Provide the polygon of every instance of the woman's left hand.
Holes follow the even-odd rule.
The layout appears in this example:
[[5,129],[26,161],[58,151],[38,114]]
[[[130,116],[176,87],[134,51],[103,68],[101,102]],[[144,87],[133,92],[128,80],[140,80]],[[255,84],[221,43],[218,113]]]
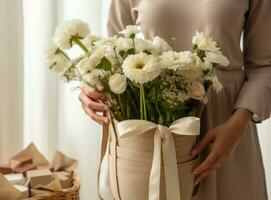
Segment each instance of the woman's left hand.
[[228,160],[243,136],[248,123],[251,120],[252,114],[249,110],[241,108],[236,110],[232,116],[224,123],[215,128],[208,132],[200,142],[194,149],[192,152],[193,155],[199,154],[207,145],[207,144],[212,143],[212,146],[209,154],[205,160],[193,171],[193,175],[196,177],[195,181],[195,185],[202,181],[211,171],[215,170],[225,163]]

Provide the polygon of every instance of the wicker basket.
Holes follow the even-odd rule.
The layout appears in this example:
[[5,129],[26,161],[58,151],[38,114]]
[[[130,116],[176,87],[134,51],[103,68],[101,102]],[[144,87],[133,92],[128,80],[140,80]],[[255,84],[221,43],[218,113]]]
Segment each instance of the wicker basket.
[[30,198],[24,200],[78,200],[81,198],[79,197],[80,181],[79,177],[74,171],[73,174],[73,185],[72,187],[67,189],[64,191],[55,191],[45,195],[37,196]]

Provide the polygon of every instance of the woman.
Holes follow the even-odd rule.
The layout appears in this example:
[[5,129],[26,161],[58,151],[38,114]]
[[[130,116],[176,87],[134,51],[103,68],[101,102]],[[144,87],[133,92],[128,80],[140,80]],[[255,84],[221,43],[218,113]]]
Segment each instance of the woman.
[[[118,34],[126,25],[133,24],[141,26],[147,39],[157,34],[164,38],[177,50],[191,49],[191,38],[197,30],[207,33],[217,41],[222,51],[229,58],[231,65],[226,68],[218,67],[217,74],[222,82],[224,89],[219,95],[210,90],[209,101],[203,112],[202,119],[202,138],[199,144],[194,149],[193,154],[201,154],[205,159],[193,172],[196,178],[195,184],[201,183],[198,193],[192,200],[267,200],[265,177],[261,153],[259,145],[255,123],[262,121],[269,117],[271,112],[271,16],[271,0],[155,0],[113,0],[110,9],[108,29],[110,35]],[[90,91],[85,85],[80,95],[80,100],[85,111],[91,118],[100,123],[108,123],[108,119],[95,113],[99,111],[103,111],[108,109],[107,105],[101,104],[100,100],[103,96],[101,87],[98,91]],[[243,53],[240,48],[240,40],[242,31],[244,31],[243,46]]]

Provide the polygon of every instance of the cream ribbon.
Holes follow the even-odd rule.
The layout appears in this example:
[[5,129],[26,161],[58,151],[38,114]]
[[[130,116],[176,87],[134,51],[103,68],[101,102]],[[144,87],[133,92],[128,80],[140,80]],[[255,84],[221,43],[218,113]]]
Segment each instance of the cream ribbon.
[[144,134],[150,130],[155,130],[154,139],[154,151],[151,171],[150,175],[149,188],[149,200],[159,200],[160,192],[160,186],[161,164],[161,152],[163,153],[164,165],[165,176],[166,190],[167,200],[180,200],[180,194],[177,162],[175,146],[173,138],[172,133],[179,135],[199,135],[200,127],[200,119],[195,117],[185,117],[175,121],[168,127],[151,122],[143,120],[126,120],[118,123],[116,128],[120,138],[126,138],[130,137]]

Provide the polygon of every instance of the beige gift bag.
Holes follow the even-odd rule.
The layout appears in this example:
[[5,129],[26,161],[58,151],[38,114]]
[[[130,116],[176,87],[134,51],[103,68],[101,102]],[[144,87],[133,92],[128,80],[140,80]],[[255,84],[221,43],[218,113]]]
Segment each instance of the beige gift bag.
[[[148,121],[140,120],[127,120],[120,122],[114,120],[109,126],[109,139],[106,135],[102,147],[105,147],[108,142],[109,148],[109,183],[114,200],[120,200],[190,200],[194,187],[194,179],[192,172],[195,167],[198,163],[198,159],[190,155],[192,149],[196,142],[200,129],[200,122],[199,118],[193,117],[185,117],[176,121],[169,127],[162,126]],[[105,135],[108,130],[104,130]]]

